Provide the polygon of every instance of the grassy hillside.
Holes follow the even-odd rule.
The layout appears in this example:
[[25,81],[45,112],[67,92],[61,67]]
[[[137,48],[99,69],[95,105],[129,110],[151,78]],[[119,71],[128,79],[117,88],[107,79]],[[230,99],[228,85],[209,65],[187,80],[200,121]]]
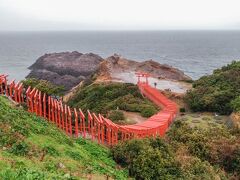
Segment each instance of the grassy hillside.
[[43,119],[14,106],[5,98],[0,96],[0,175],[0,179],[12,180],[25,179],[29,180],[34,179],[83,179],[91,176],[97,179],[106,178],[107,176],[118,179],[126,179],[126,172],[123,170],[117,169],[115,163],[110,156],[108,149],[90,141],[81,139],[75,140],[69,138],[55,127],[55,126],[48,123]]
[[215,72],[211,75],[201,77],[201,78],[193,83],[193,89],[187,93],[185,100],[193,111],[204,111],[217,112],[221,114],[229,114],[233,111],[240,111],[240,61],[235,61],[230,64],[214,71]]
[[[84,110],[88,109],[94,112],[101,113],[106,116],[121,117],[120,113],[113,110],[118,109],[131,112],[139,112],[144,117],[149,117],[158,112],[158,108],[151,102],[142,96],[137,86],[132,84],[122,83],[103,83],[101,84],[92,84],[83,88],[78,91],[75,95],[68,103],[72,106],[81,108]],[[123,119],[111,118],[113,120],[121,120]],[[114,111],[114,114],[111,112]]]

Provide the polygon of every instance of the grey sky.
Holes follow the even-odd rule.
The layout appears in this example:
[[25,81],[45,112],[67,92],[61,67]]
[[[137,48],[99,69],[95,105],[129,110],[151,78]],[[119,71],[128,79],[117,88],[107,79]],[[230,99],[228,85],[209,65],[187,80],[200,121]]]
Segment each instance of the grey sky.
[[171,29],[240,29],[240,13],[239,9],[240,5],[240,0],[37,0],[0,0],[0,31],[31,30],[148,30]]

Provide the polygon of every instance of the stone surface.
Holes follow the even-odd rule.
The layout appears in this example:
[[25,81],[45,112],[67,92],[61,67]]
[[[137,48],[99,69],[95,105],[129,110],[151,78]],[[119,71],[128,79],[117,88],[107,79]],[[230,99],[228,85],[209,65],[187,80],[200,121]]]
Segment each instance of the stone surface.
[[117,55],[113,55],[102,62],[99,69],[97,81],[101,82],[104,81],[110,81],[130,83],[137,84],[138,80],[135,74],[137,72],[143,72],[147,73],[151,76],[149,79],[149,84],[153,86],[155,84],[157,89],[163,90],[167,89],[175,93],[179,93],[183,94],[184,93],[191,88],[191,84],[186,82],[192,79],[186,75],[180,70],[170,66],[161,64],[152,60],[140,62],[126,59],[122,57]]
[[44,79],[49,81],[57,85],[63,85],[67,91],[73,87],[79,84],[82,80],[88,78],[98,69],[99,65],[103,60],[100,56],[92,53],[84,54],[75,51],[73,52],[67,52],[47,54],[41,57],[31,66],[29,68],[31,71],[27,78],[33,78]]
[[[178,81],[190,80],[191,78],[187,76],[180,70],[170,66],[161,64],[152,60],[140,62],[127,59],[115,54],[105,59],[95,54],[91,53],[83,54],[75,51],[73,52],[67,52],[46,54],[42,56],[31,66],[29,68],[31,71],[27,77],[28,78],[35,78],[47,80],[57,85],[63,85],[67,91],[78,85],[82,81],[90,78],[92,74],[97,74],[97,81],[115,80],[119,78],[124,81],[131,79],[130,83],[136,83],[135,72],[145,72],[150,74],[150,76],[159,80],[165,80],[163,79]],[[162,84],[164,82],[159,82]]]
[[106,76],[115,77],[115,74],[125,73],[136,72],[142,72],[149,73],[152,77],[160,79],[166,79],[171,80],[182,81],[191,80],[190,76],[185,75],[184,72],[178,69],[168,65],[158,63],[158,62],[151,60],[149,60],[141,62],[130,60],[127,59],[122,57],[115,54],[115,55],[109,57],[101,63],[100,70],[102,76]]

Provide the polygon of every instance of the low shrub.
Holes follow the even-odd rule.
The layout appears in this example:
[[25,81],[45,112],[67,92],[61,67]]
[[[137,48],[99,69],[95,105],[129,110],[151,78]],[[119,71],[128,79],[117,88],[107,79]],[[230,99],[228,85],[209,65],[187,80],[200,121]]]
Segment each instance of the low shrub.
[[123,112],[118,110],[112,110],[114,111],[110,111],[108,117],[110,119],[113,121],[120,121],[125,119]]
[[158,149],[155,149],[151,147],[150,147],[140,153],[133,161],[132,173],[135,177],[137,179],[153,179],[157,177],[161,177],[161,179],[175,179],[180,177],[181,175],[181,170],[179,166],[176,162],[173,156],[165,156],[166,153],[163,152]]
[[79,152],[70,151],[66,151],[65,154],[75,160],[81,160],[82,158],[82,157],[79,153]]
[[231,163],[226,165],[230,165],[229,170],[229,171],[233,172],[237,172],[240,176],[240,146],[238,146],[233,152],[231,160]]
[[183,107],[182,107],[178,110],[182,113],[185,113],[186,111],[187,110]]
[[9,150],[9,152],[15,154],[15,155],[19,155],[23,156],[27,154],[29,150],[29,146],[24,142],[16,142],[16,144],[15,142]]
[[157,110],[155,108],[151,107],[147,107],[145,108],[141,111],[141,115],[144,117],[149,117],[157,113]]
[[53,147],[49,145],[47,145],[43,147],[43,151],[52,156],[56,156],[55,157],[60,155],[60,153]]
[[237,97],[237,98],[231,101],[231,106],[235,112],[240,112],[240,96]]
[[46,161],[48,162],[44,162],[44,168],[49,172],[56,172],[58,167],[57,166],[54,162],[50,161]]

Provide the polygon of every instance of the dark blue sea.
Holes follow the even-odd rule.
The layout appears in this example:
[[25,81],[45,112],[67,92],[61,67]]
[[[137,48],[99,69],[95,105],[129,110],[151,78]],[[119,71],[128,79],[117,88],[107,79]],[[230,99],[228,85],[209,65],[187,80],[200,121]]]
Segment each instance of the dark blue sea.
[[196,79],[203,75],[211,73],[213,69],[220,67],[234,60],[240,60],[240,31],[145,31],[126,31],[122,32],[118,31],[113,32],[109,31],[102,31],[100,32],[0,32],[0,73],[8,73],[11,78],[22,79],[28,74],[28,67],[35,62],[36,59],[46,53],[69,51],[78,51],[84,53],[92,52],[98,54],[104,58],[116,53],[130,59],[140,61],[152,59],[160,63],[172,65],[182,70],[194,79]]

